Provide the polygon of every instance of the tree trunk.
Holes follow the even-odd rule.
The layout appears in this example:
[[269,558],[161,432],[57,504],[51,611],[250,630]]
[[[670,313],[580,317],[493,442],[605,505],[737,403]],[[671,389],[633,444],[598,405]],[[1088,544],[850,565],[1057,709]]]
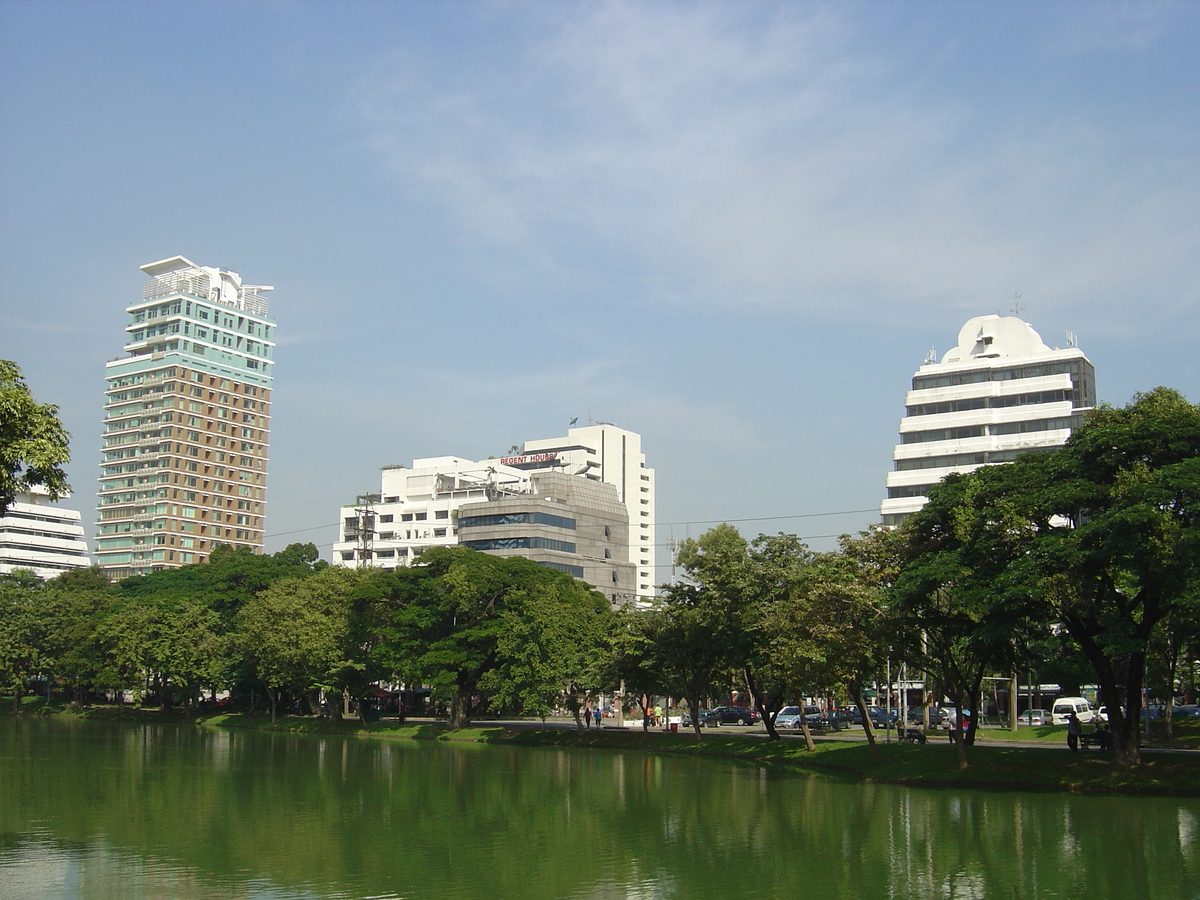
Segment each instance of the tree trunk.
[[452,730],[466,727],[470,722],[470,693],[466,691],[455,690],[452,696],[451,709],[449,726]]
[[749,693],[766,729],[769,741],[777,741],[782,739],[775,728],[775,719],[782,705],[778,703],[773,703],[767,693],[755,680],[748,669],[743,672],[746,687]]
[[699,691],[687,695],[686,700],[688,704],[690,716],[692,721],[692,727],[697,739],[702,739],[702,735],[700,719],[700,703],[701,695]]
[[856,683],[847,686],[850,694],[861,714],[863,728],[874,759],[878,763],[883,763],[883,758],[876,741],[873,728],[865,701],[862,695],[861,687]]
[[960,689],[955,708],[956,726],[951,733],[956,745],[957,762],[959,770],[965,770],[968,766],[966,754],[966,742],[963,730],[963,715],[962,711],[965,707],[964,699],[967,693]]
[[804,736],[807,751],[815,751],[815,744],[813,740],[811,730],[808,725],[806,716],[804,714],[804,707],[801,705],[800,723],[802,732]]
[[267,691],[272,725],[275,724],[276,720],[277,704],[277,689],[268,686]]
[[580,714],[582,704],[576,691],[568,691],[567,696],[567,703],[568,709],[574,719],[577,729],[581,731],[586,730]]

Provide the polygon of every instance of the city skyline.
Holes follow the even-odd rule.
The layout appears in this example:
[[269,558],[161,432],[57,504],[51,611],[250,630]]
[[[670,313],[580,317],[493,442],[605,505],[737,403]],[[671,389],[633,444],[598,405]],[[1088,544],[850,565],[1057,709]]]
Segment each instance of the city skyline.
[[[72,439],[72,509],[94,510],[103,421],[103,373],[145,260],[181,255],[274,283],[273,316],[284,328],[276,356],[266,550],[310,539],[327,559],[338,530],[330,510],[378,484],[381,466],[449,452],[499,457],[524,437],[602,419],[639,433],[657,477],[658,583],[670,576],[665,543],[731,520],[746,533],[793,531],[819,550],[877,520],[907,384],[932,345],[941,356],[968,317],[1017,313],[1053,348],[1074,331],[1098,373],[1098,399],[1118,406],[1162,383],[1200,400],[1194,260],[1200,256],[1198,63],[1191,48],[1200,10],[1181,4],[1022,7],[930,4],[423,4],[31,3],[0,1],[0,323],[0,356],[19,363],[38,402],[58,404]],[[222,34],[208,49],[194,35]]]

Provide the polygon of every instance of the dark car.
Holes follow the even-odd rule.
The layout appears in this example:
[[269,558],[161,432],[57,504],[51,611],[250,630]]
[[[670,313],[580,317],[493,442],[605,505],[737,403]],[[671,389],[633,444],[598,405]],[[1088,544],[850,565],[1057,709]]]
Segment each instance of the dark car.
[[716,726],[733,724],[746,725],[751,725],[759,723],[759,716],[754,710],[740,707],[718,707],[711,710],[706,711],[701,714],[701,721],[703,725]]

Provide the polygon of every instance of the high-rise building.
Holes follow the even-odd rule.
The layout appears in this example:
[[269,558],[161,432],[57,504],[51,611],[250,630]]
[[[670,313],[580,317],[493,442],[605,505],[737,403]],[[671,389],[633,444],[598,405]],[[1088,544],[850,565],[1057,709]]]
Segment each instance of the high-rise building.
[[17,495],[15,500],[0,517],[0,574],[6,574],[18,569],[30,569],[43,578],[50,578],[69,570],[91,565],[80,512],[52,504],[46,491],[35,488],[29,492]]
[[880,506],[883,525],[896,525],[924,505],[930,488],[951,472],[968,472],[986,464],[1009,462],[1023,454],[1051,450],[1062,445],[1096,403],[1094,367],[1069,335],[1068,347],[1061,349],[1046,346],[1036,331],[1020,318],[989,315],[970,319],[960,331],[957,344],[936,363],[932,357],[916,371],[906,398],[906,412],[900,423],[900,440],[893,453],[894,469],[886,476],[887,497]]
[[225,544],[262,551],[275,324],[268,316],[267,285],[245,285],[237,273],[196,264],[179,256],[141,266],[148,279],[139,300],[130,305],[124,356],[106,363],[106,408],[96,542],[96,561],[113,579],[204,561],[215,546]]

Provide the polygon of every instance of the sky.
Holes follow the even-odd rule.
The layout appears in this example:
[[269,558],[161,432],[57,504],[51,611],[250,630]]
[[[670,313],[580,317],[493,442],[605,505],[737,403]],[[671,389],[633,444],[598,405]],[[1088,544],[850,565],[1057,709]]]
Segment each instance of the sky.
[[1099,398],[1116,406],[1163,384],[1200,403],[1200,4],[1089,2],[355,2],[0,0],[0,357],[18,362],[39,402],[54,403],[72,436],[71,503],[92,523],[99,470],[105,361],[121,356],[127,306],[141,297],[142,264],[179,254],[269,285],[278,338],[268,486],[267,551],[310,540],[329,558],[341,506],[379,487],[379,467],[442,454],[481,459],[527,440],[565,435],[569,420],[606,420],[638,432],[657,481],[658,545],[731,520],[746,534],[794,532],[819,551],[876,521],[909,380],[931,349],[944,354],[971,316],[1019,312],[1051,346],[1066,346],[1069,330],[1096,367]]

